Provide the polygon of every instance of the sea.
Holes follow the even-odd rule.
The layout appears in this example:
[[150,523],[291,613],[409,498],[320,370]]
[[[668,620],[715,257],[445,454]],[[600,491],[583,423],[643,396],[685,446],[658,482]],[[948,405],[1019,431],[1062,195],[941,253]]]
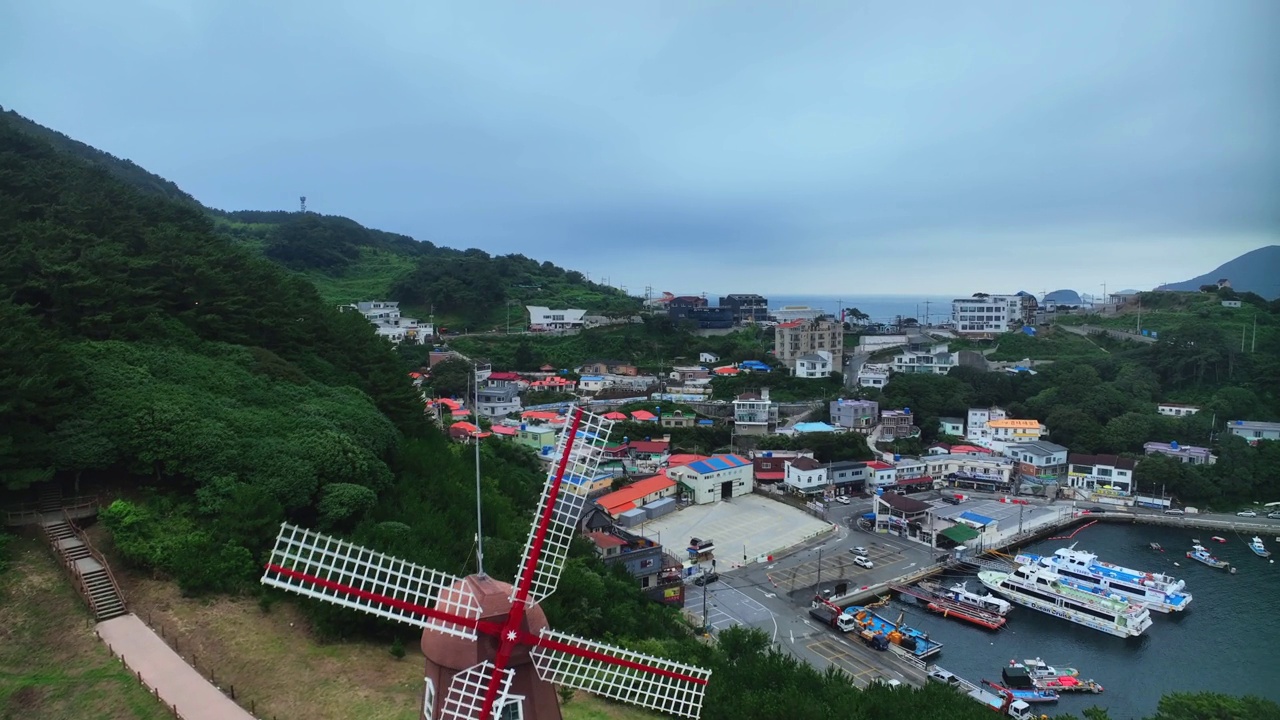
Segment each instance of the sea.
[[[1231,532],[1096,523],[1081,530],[1070,540],[1044,540],[1028,546],[1028,551],[1046,555],[1073,542],[1109,562],[1139,570],[1165,573],[1185,580],[1194,599],[1188,609],[1178,614],[1152,613],[1153,624],[1140,638],[1119,639],[1015,604],[1005,629],[993,632],[938,617],[909,601],[895,601],[880,614],[906,611],[906,622],[945,644],[933,663],[977,684],[982,678],[999,682],[1002,668],[1012,661],[1039,657],[1050,665],[1076,667],[1082,679],[1093,679],[1104,686],[1103,694],[1063,694],[1059,703],[1039,705],[1037,710],[1051,716],[1063,711],[1080,717],[1082,710],[1095,705],[1106,708],[1115,720],[1144,717],[1154,713],[1161,695],[1181,691],[1210,691],[1236,695],[1254,694],[1280,702],[1280,673],[1275,662],[1280,636],[1280,565],[1255,555],[1247,548],[1248,538]],[[1238,569],[1236,575],[1200,564],[1184,557],[1194,538]],[[964,578],[971,590],[986,592],[973,574],[941,579],[949,585]],[[1274,535],[1262,538],[1268,549],[1280,557],[1280,546]],[[1152,542],[1160,543],[1165,552],[1149,549]],[[1212,536],[1221,534],[1226,544],[1211,541]]]
[[841,309],[856,308],[869,316],[872,323],[891,323],[897,318],[915,318],[923,324],[930,318],[935,323],[950,318],[953,296],[925,295],[854,295],[837,296],[830,295],[767,295],[770,310],[774,311],[786,305],[803,305],[822,310],[837,317]]

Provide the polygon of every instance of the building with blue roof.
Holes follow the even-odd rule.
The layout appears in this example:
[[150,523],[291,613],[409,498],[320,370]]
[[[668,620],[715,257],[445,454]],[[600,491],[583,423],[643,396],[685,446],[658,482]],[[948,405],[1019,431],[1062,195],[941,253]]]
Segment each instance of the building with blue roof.
[[753,490],[753,465],[750,459],[734,454],[719,454],[684,466],[668,470],[667,475],[677,481],[681,493],[687,496],[694,504],[707,504],[748,494]]
[[801,422],[794,425],[795,432],[800,433],[828,433],[835,432],[837,428],[824,422]]

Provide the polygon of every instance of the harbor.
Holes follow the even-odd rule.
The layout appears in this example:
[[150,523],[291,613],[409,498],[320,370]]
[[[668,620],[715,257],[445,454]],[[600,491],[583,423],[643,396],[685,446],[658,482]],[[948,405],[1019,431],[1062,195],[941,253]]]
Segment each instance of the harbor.
[[[938,669],[964,680],[969,695],[1014,715],[1014,699],[982,685],[983,679],[1005,686],[1004,671],[1010,664],[1034,658],[1080,670],[1079,675],[1045,681],[1034,688],[1057,693],[1054,707],[1029,702],[1028,718],[1061,712],[1077,713],[1093,704],[1111,708],[1113,718],[1149,715],[1163,692],[1200,690],[1280,698],[1280,690],[1229,668],[1269,663],[1267,648],[1280,639],[1280,621],[1270,615],[1268,599],[1280,591],[1278,568],[1249,548],[1255,535],[1270,547],[1280,534],[1280,526],[1238,522],[1226,517],[1149,517],[1154,514],[1081,512],[1064,503],[1042,504],[1013,512],[1005,542],[985,544],[984,553],[964,565],[957,557],[889,533],[869,532],[858,522],[867,511],[858,505],[836,508],[831,517],[837,528],[776,560],[748,564],[708,590],[707,622],[714,633],[739,624],[762,629],[780,648],[820,668],[831,666],[844,671],[855,685],[892,681],[921,685]],[[971,596],[1008,600],[979,582],[981,571],[1011,572],[1017,554],[1050,557],[1071,547],[1115,568],[1108,594],[1137,602],[1136,594],[1158,590],[1165,607],[1150,610],[1148,624],[1136,637],[1115,637],[1019,604],[1002,613],[999,606],[975,607],[971,597],[956,605],[950,592],[960,586]],[[940,648],[924,659],[894,643],[868,642],[833,622],[846,608],[874,606],[874,612],[891,624],[896,621],[927,636]],[[1184,557],[1198,540],[1237,572],[1212,568]],[[851,554],[866,554],[874,560],[875,570],[854,565]],[[1151,679],[1136,679],[1131,669],[1136,661],[1151,669]],[[1251,638],[1243,651],[1227,638]],[[1019,514],[1026,521],[1018,533]]]

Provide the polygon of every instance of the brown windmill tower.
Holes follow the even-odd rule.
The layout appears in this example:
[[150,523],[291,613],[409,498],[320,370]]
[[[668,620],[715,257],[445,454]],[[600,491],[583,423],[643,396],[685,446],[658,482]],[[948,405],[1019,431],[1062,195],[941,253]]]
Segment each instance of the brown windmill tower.
[[555,685],[563,685],[681,717],[698,718],[710,671],[561,633],[551,629],[538,603],[554,592],[586,500],[585,485],[594,478],[611,423],[579,408],[570,408],[568,427],[562,432],[514,586],[479,573],[460,578],[284,523],[262,580],[264,584],[424,628],[421,646],[427,660],[422,720],[561,720]]

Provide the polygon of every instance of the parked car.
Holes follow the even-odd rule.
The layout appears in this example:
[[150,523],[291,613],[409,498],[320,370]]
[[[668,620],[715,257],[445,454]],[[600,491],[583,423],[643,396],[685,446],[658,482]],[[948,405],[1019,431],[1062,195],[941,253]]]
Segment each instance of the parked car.
[[857,546],[852,548],[850,552],[856,555],[865,556],[869,554],[869,552],[867,548],[861,546]]
[[1086,509],[1092,513],[1106,512],[1109,510],[1105,507],[1101,506],[1093,506]]
[[718,573],[714,571],[703,573],[697,576],[694,581],[694,584],[698,586],[705,586],[718,581],[719,577]]
[[1252,510],[1243,510],[1236,513],[1236,515],[1240,517],[1255,518],[1257,517],[1257,513]]
[[868,557],[859,555],[854,558],[854,564],[864,568],[871,569],[874,565],[872,561]]
[[942,502],[952,505],[957,505],[961,503],[957,498],[949,496],[945,496],[941,498]]
[[1274,511],[1268,513],[1266,517],[1270,519],[1280,519],[1280,511]]
[[1172,508],[1164,510],[1164,514],[1169,515],[1183,515],[1186,513],[1181,509]]
[[836,502],[844,505],[848,505],[852,502],[848,497],[844,496],[840,496],[835,498]]

